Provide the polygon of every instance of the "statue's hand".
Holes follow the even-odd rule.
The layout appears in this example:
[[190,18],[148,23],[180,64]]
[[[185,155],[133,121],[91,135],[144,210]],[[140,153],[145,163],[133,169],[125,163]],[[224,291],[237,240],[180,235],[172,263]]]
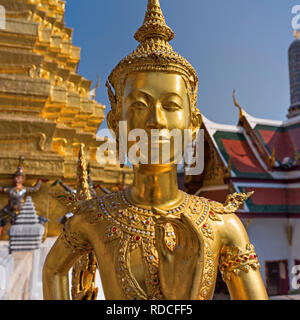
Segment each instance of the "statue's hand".
[[[201,280],[199,276],[201,272],[201,240],[195,228],[186,216],[182,215],[180,219],[170,215],[166,217],[161,217],[156,220],[155,230],[156,232],[156,246],[158,251],[159,263],[159,274],[160,284],[164,297],[169,300],[193,300],[197,297]],[[176,244],[173,250],[169,249],[164,240],[165,232],[163,225],[170,222],[174,230],[176,238]]]

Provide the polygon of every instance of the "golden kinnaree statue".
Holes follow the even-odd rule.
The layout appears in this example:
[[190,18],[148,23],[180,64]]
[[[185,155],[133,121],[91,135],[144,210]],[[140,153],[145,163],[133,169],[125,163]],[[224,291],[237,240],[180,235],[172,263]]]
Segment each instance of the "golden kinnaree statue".
[[[94,251],[106,299],[120,300],[129,299],[196,299],[203,300],[212,299],[218,270],[220,270],[229,290],[232,299],[268,299],[259,269],[259,261],[242,223],[235,213],[251,194],[234,194],[229,196],[225,204],[186,194],[178,189],[174,149],[169,163],[147,164],[133,164],[134,178],[133,184],[127,189],[82,202],[73,217],[67,220],[63,232],[54,245],[46,259],[43,272],[44,299],[70,299],[68,273],[70,269],[83,254]],[[111,74],[107,84],[111,105],[111,110],[107,117],[108,126],[115,131],[118,141],[119,121],[127,121],[127,130],[144,129],[149,136],[152,129],[178,129],[182,132],[186,129],[196,130],[201,124],[201,116],[197,108],[197,97],[198,79],[195,71],[188,61],[172,50],[169,42],[174,37],[174,33],[166,24],[158,0],[148,0],[148,7],[144,23],[135,34],[135,38],[140,44],[136,50],[120,61]],[[161,151],[164,139],[155,146]],[[146,155],[151,159],[151,149]],[[128,142],[128,149],[133,145]]]

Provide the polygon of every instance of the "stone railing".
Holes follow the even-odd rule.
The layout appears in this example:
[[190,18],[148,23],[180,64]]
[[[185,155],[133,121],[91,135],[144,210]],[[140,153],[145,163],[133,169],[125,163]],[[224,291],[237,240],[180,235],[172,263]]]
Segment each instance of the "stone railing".
[[56,238],[47,238],[45,242],[41,244],[40,249],[29,251],[17,251],[9,254],[8,242],[4,241],[0,241],[0,300],[43,300],[42,285],[42,272],[44,261]]
[[9,279],[13,272],[14,264],[14,260],[12,256],[8,254],[8,248],[6,247],[0,247],[0,296],[0,300],[8,299],[6,295],[9,282]]

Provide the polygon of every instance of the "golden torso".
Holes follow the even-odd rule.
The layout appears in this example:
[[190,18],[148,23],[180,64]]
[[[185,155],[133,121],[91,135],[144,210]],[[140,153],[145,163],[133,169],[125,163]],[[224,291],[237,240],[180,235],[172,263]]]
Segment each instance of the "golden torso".
[[[159,215],[148,210],[143,210],[130,204],[126,197],[126,192],[119,192],[106,195],[99,199],[92,200],[83,205],[80,212],[66,225],[63,239],[67,247],[77,253],[83,252],[91,247],[94,251],[98,262],[98,266],[106,299],[164,299],[160,286],[158,270],[159,261],[156,247],[154,221]],[[229,251],[225,247],[226,240],[221,238],[224,223],[223,214],[223,206],[216,202],[194,196],[185,195],[185,200],[181,206],[167,213],[175,216],[186,215],[200,232],[201,236],[201,257],[200,272],[202,281],[199,288],[198,299],[212,299],[221,254],[223,255]],[[171,225],[165,225],[165,241],[171,252],[176,244],[175,234]],[[249,250],[248,254],[249,262],[248,268],[259,266],[254,256],[253,250]],[[239,254],[245,255],[245,251]]]

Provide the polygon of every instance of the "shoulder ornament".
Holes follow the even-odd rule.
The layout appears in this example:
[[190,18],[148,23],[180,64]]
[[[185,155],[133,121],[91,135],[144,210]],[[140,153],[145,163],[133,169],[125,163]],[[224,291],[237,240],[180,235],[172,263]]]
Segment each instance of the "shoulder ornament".
[[235,193],[228,195],[226,200],[224,204],[216,201],[210,201],[210,206],[213,213],[220,214],[232,214],[242,207],[244,203],[254,192],[252,191],[253,192],[243,193]]

